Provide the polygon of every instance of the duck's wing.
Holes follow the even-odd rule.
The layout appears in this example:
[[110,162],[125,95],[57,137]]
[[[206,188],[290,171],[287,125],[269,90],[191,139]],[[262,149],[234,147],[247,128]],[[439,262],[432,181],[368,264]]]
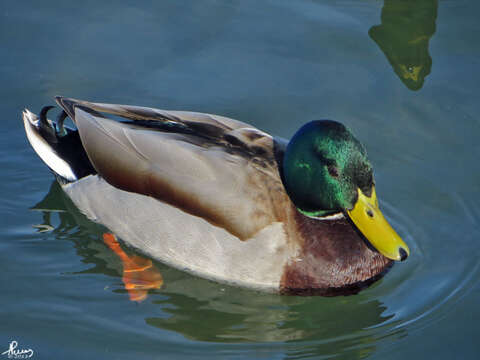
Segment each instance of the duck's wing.
[[[74,121],[79,131],[81,141],[94,167],[107,182],[120,189],[153,197],[193,215],[201,217],[214,225],[221,227],[242,240],[247,240],[267,226],[282,219],[277,210],[280,202],[288,201],[281,181],[275,156],[274,141],[271,136],[247,124],[231,119],[214,115],[190,112],[168,111],[142,107],[94,103],[58,97],[57,101]],[[127,121],[108,119],[104,113],[120,116]]]

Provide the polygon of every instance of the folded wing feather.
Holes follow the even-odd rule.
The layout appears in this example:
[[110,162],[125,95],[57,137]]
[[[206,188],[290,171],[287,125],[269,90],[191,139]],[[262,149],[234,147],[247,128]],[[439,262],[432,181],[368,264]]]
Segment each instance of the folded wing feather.
[[[167,203],[193,215],[201,217],[213,224],[222,227],[241,240],[247,240],[273,222],[279,221],[275,209],[276,198],[284,199],[285,195],[273,154],[273,141],[270,136],[248,125],[231,119],[205,114],[182,112],[170,112],[154,109],[82,102],[76,102],[79,106],[70,106],[74,100],[66,100],[62,98],[59,102],[75,121],[83,144],[89,157],[98,173],[110,184],[120,189],[150,196]],[[136,125],[135,120],[182,124],[181,131],[155,130]],[[106,112],[132,119],[134,123],[123,123],[96,115],[96,111]]]

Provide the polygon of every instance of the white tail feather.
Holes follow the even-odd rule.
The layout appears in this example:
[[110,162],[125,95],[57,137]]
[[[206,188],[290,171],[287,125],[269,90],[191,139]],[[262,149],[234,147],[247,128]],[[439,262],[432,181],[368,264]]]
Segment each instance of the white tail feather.
[[27,109],[23,110],[23,120],[27,137],[31,145],[40,158],[56,173],[69,181],[75,181],[77,178],[69,164],[59,156],[52,147],[39,133],[39,121],[38,117]]

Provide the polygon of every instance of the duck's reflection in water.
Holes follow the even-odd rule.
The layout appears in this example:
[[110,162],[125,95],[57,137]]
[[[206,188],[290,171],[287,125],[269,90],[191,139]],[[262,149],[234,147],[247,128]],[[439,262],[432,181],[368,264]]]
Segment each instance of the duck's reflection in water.
[[429,41],[435,32],[438,3],[438,0],[385,0],[381,15],[381,24],[372,27],[369,31],[369,35],[378,45],[385,55],[396,73],[404,84],[411,90],[418,90],[422,88],[426,76],[430,74],[432,65],[432,59],[429,53]]
[[[384,315],[386,308],[378,299],[370,298],[368,290],[355,296],[329,298],[285,296],[263,293],[227,286],[191,276],[153,261],[163,277],[163,288],[150,292],[148,304],[158,305],[159,312],[146,315],[140,311],[146,323],[154,327],[179,333],[189,339],[200,341],[228,343],[245,343],[299,341],[298,353],[294,344],[285,349],[288,357],[300,358],[304,356],[349,354],[363,357],[374,351],[376,338],[371,329],[390,319],[393,315]],[[79,212],[63,192],[58,184],[54,182],[45,198],[31,209],[42,211],[43,223],[38,226],[41,231],[50,231],[59,239],[72,241],[82,262],[93,266],[79,273],[97,273],[114,277],[115,284],[122,275],[122,262],[102,240],[102,236],[107,230],[89,220]],[[119,301],[129,301],[124,292],[117,290]],[[142,256],[133,250],[124,247],[125,252],[131,256]]]

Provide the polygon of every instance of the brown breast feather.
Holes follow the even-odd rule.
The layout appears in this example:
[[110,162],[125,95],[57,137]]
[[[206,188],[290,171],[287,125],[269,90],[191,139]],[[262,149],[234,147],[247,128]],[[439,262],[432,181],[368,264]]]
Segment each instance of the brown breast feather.
[[345,218],[334,220],[320,220],[308,218],[297,211],[292,204],[288,229],[289,236],[296,237],[301,249],[296,259],[291,259],[285,267],[281,283],[281,292],[285,294],[308,295],[322,295],[326,296],[354,294],[380,278],[390,267],[392,262],[377,252],[371,250],[352,226]]

